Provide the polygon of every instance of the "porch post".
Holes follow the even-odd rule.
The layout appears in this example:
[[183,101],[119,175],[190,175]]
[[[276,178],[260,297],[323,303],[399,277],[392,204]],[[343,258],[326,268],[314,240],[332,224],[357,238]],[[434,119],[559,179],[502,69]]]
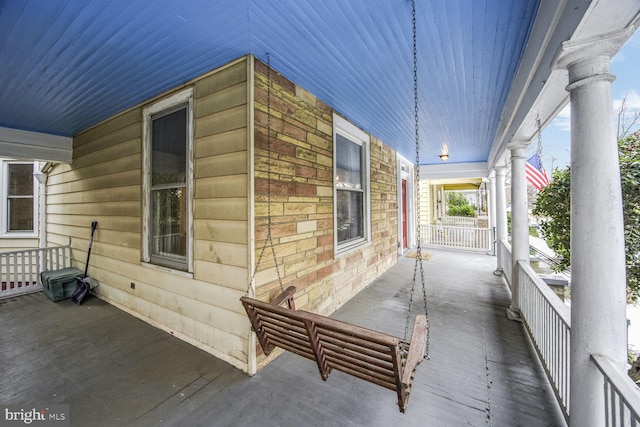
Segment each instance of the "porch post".
[[491,243],[491,255],[495,256],[496,254],[497,241],[496,228],[496,187],[495,172],[492,172],[489,176],[489,228]]
[[[507,240],[508,236],[507,223],[506,200],[505,185],[506,167],[504,165],[495,167],[495,185],[496,189],[495,193],[496,219],[496,239],[498,243],[502,240]],[[501,251],[498,248],[497,255],[497,271],[504,272],[504,266],[511,260],[503,259]],[[510,282],[510,278],[507,278]]]
[[593,353],[606,357],[624,372],[627,351],[626,324],[626,281],[624,236],[621,189],[617,144],[614,128],[611,83],[615,78],[610,72],[610,59],[634,32],[625,31],[582,41],[565,42],[558,62],[559,66],[568,70],[571,107],[571,238],[572,266],[570,360],[570,426],[603,426],[605,409],[601,375],[590,358]]
[[511,305],[507,310],[508,317],[513,320],[520,320],[519,280],[520,272],[518,266],[518,261],[529,262],[528,206],[525,168],[526,158],[525,154],[526,142],[514,141],[508,147],[511,152],[511,201],[512,255],[511,259],[512,267],[511,287],[512,297]]

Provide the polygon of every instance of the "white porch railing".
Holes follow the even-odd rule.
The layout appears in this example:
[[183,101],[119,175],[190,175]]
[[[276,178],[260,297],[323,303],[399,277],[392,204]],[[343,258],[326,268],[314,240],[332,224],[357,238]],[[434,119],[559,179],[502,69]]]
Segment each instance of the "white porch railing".
[[0,299],[6,298],[17,295],[41,291],[42,287],[39,276],[42,271],[62,269],[71,266],[71,249],[70,245],[45,248],[39,248],[0,253]]
[[[567,419],[570,415],[570,331],[571,327],[570,310],[560,299],[537,275],[527,263],[518,262],[521,316],[527,332],[532,341],[554,391],[559,404]],[[601,356],[591,355],[592,360],[603,376],[604,418],[599,424],[608,427],[640,427],[640,391],[628,375]],[[500,241],[497,248],[500,252],[505,279],[511,280],[511,249],[507,241]]]
[[442,247],[447,248],[478,251],[489,251],[491,247],[490,229],[486,228],[475,228],[456,226],[432,225],[422,225],[420,231],[423,245]]
[[603,376],[604,383],[605,405],[605,426],[629,426],[636,427],[640,426],[640,393],[637,387],[627,375],[622,373],[609,360],[602,356],[592,355],[591,358]]
[[439,223],[444,226],[462,227],[473,228],[478,228],[478,219],[474,217],[458,217],[454,216],[448,217],[447,216],[439,218]]
[[570,310],[527,263],[519,262],[520,309],[523,322],[538,354],[542,362],[557,399],[567,419],[570,411],[569,402],[569,371],[570,349]]
[[503,260],[503,264],[501,267],[503,271],[503,276],[507,283],[510,288],[511,286],[512,269],[511,258],[511,247],[507,240],[499,240],[497,243],[497,250],[500,258],[499,259]]

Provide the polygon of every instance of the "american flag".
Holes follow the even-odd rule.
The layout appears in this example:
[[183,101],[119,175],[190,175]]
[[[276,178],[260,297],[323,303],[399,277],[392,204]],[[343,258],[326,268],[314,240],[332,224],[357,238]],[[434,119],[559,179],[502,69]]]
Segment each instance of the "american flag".
[[544,187],[549,184],[549,180],[546,173],[545,169],[543,168],[541,160],[538,154],[533,154],[528,160],[526,164],[526,179],[539,191]]

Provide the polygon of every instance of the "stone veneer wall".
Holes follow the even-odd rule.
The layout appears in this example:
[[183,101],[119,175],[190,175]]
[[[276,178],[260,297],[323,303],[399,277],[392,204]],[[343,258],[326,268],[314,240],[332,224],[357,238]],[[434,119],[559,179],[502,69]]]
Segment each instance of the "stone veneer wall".
[[[371,241],[352,252],[334,256],[333,174],[333,110],[314,96],[272,70],[271,75],[271,196],[272,238],[284,289],[291,284],[297,287],[296,307],[327,315],[334,311],[364,287],[397,262],[397,201],[396,156],[394,151],[372,136],[370,150],[371,180]],[[255,131],[255,235],[256,261],[260,256],[267,234],[267,166],[267,67],[255,60]],[[280,291],[270,247],[266,247],[256,277],[257,298],[268,300]]]

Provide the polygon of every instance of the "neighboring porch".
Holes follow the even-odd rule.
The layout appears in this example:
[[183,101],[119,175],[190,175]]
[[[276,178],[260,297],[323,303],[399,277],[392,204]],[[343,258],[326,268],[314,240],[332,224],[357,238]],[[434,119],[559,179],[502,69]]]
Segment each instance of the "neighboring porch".
[[[495,233],[495,225],[490,224],[489,210],[496,207],[490,207],[486,179],[474,177],[470,178],[429,179],[423,175],[420,182],[420,230],[421,242],[424,246],[447,249],[469,250],[484,253],[494,253]],[[464,206],[459,206],[459,200],[464,201]]]
[[[433,425],[506,425],[547,426],[564,425],[564,420],[522,324],[508,320],[504,312],[511,302],[509,291],[501,278],[494,275],[495,258],[488,255],[428,249],[431,259],[424,262],[431,328],[430,359],[419,365],[406,414],[398,413],[395,393],[334,371],[326,383],[320,379],[314,362],[286,353],[251,378],[226,363],[92,297],[79,308],[67,300],[53,304],[41,292],[0,301],[2,375],[0,379],[0,401],[4,404],[70,404],[72,425],[249,425],[257,422],[268,425]],[[339,309],[334,317],[377,330],[402,336],[414,260],[400,257],[398,264]],[[421,290],[416,291],[413,313],[422,311]]]

